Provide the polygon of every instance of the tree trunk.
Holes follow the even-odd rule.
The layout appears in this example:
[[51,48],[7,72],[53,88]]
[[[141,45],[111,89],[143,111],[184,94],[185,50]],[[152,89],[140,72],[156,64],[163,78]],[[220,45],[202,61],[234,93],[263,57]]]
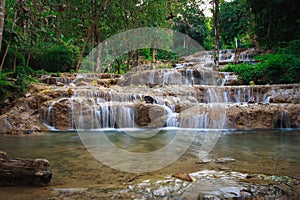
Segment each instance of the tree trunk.
[[[251,42],[252,46],[254,46],[257,50],[259,47],[259,45],[256,39],[257,37],[255,33],[250,33]],[[253,29],[254,31],[255,25],[255,18],[254,14],[251,14],[251,29]]]
[[99,15],[98,13],[94,19],[94,21],[91,25],[87,32],[87,34],[86,39],[82,48],[78,62],[76,66],[76,72],[78,72],[80,66],[83,58],[84,51],[88,41],[90,38],[92,32],[97,24],[101,14],[106,6],[108,2],[108,0],[105,0],[105,1],[101,7],[99,9]]
[[[1,73],[5,60],[7,55],[10,47],[11,41],[12,43],[12,38],[10,38],[7,46],[5,50],[5,52],[2,58],[1,64],[0,67],[0,71]],[[17,17],[17,11],[15,10],[14,18],[12,23],[12,27],[11,29],[13,32],[15,24]]]
[[[1,53],[2,42],[4,27],[5,11],[5,0],[1,0],[0,7],[0,51]],[[2,70],[2,66],[3,66],[1,63],[0,68],[0,74]]]
[[[0,51],[1,53],[1,49],[3,34],[4,27],[5,11],[5,0],[1,0],[0,7]],[[1,73],[1,69],[0,67],[0,71]]]
[[120,63],[118,59],[116,59],[117,67],[118,74],[120,74],[121,73],[120,68]]
[[26,64],[26,70],[28,71],[30,61],[31,57],[32,46],[31,46],[27,55]]
[[9,50],[12,39],[10,39],[6,48],[5,49],[4,56],[3,54],[2,60],[0,66],[0,71],[1,73],[5,60]]
[[52,177],[52,172],[48,160],[44,159],[32,159],[8,158],[6,152],[0,151],[0,186],[25,185],[45,186],[49,183]]
[[154,71],[155,68],[156,58],[156,49],[155,48],[151,48],[152,59],[151,62],[151,67]]
[[96,57],[96,73],[101,73],[102,71],[102,67],[101,64],[102,66],[101,58],[102,60],[101,55],[101,45],[100,47],[101,40],[99,30],[96,24],[95,27],[95,35],[97,44]]
[[87,32],[87,34],[86,38],[84,42],[84,44],[80,53],[80,56],[76,66],[76,70],[74,71],[78,72],[83,58],[84,51],[86,47],[88,41],[90,37],[92,30],[93,30],[92,27],[90,27]]
[[215,38],[214,45],[214,52],[215,50],[214,57],[214,62],[217,70],[219,67],[219,34],[220,30],[219,25],[219,0],[215,0],[213,1],[214,11],[213,15],[214,21]]
[[138,66],[139,64],[139,49],[135,50],[135,57],[134,55],[135,59],[135,63],[134,66]]
[[128,55],[127,62],[127,67],[126,72],[129,72],[130,70],[131,58],[132,52],[128,52],[127,55]]

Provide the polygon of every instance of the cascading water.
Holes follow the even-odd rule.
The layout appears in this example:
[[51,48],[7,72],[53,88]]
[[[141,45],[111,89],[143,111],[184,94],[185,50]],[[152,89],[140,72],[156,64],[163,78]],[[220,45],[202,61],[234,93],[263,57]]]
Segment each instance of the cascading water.
[[186,85],[193,84],[194,84],[194,73],[193,69],[186,69],[185,83]]
[[[203,104],[213,105],[213,103],[227,104],[240,103],[268,104],[273,102],[274,89],[270,86],[225,86],[229,76],[232,76],[227,73],[219,73],[211,70],[209,63],[213,63],[213,52],[207,51],[198,53],[198,57],[191,57],[188,63],[179,64],[173,69],[168,68],[164,69],[150,70],[148,69],[140,71],[130,72],[118,79],[117,87],[105,88],[94,85],[95,81],[104,78],[111,78],[111,75],[104,74],[78,74],[75,80],[69,81],[69,78],[57,79],[59,81],[72,84],[72,89],[73,93],[72,97],[66,97],[52,101],[47,104],[47,108],[43,110],[43,122],[52,129],[72,130],[81,126],[85,129],[114,128],[120,127],[139,128],[144,126],[136,123],[141,116],[141,112],[146,116],[148,111],[138,110],[137,104],[145,104],[144,96],[151,96],[154,101],[146,106],[150,107],[155,105],[164,110],[163,117],[157,117],[158,120],[164,121],[163,126],[172,127],[188,127],[196,117],[200,125],[194,126],[194,128],[209,128],[211,112],[203,111]],[[225,62],[230,61],[243,59],[248,60],[252,58],[255,53],[251,49],[246,51],[240,52],[233,50],[220,51],[220,60]],[[56,113],[61,107],[64,99],[68,108],[66,112],[67,117],[60,117],[64,120],[70,121],[60,126],[62,120],[56,120]],[[184,115],[179,112],[187,110],[185,106],[191,106],[197,104],[198,108],[193,111],[195,116]],[[83,122],[77,124],[73,122],[79,119]],[[179,88],[183,88],[184,92],[178,92]],[[155,120],[147,118],[147,123]],[[91,120],[81,120],[85,117]],[[288,110],[285,115],[289,116]],[[214,99],[216,95],[218,99]],[[79,113],[80,117],[76,117]]]
[[[102,86],[101,75],[95,75],[79,74],[73,82],[76,86],[72,88],[72,95],[56,101],[48,102],[44,115],[44,122],[56,129],[67,130],[76,129],[83,143],[96,158],[105,164],[114,168],[131,172],[138,172],[146,170],[156,170],[161,166],[165,166],[175,159],[174,155],[179,155],[188,148],[200,158],[204,157],[210,152],[217,142],[224,127],[249,128],[253,120],[252,113],[245,108],[255,104],[265,105],[275,101],[271,86],[266,87],[254,86],[224,86],[230,74],[221,74],[212,70],[200,63],[195,62],[191,65],[186,65],[172,69],[147,70],[130,72],[118,79],[116,84]],[[116,148],[105,136],[107,129],[117,129],[118,133],[135,138],[144,138],[154,137],[164,126],[175,132],[174,140],[160,150],[146,154],[130,154]],[[277,117],[274,113],[273,125],[279,128],[287,128],[292,126],[292,118],[283,106],[274,111],[281,114]],[[163,157],[167,159],[160,166],[150,164],[151,160],[159,160]],[[234,109],[229,122],[226,114],[229,107]],[[131,166],[123,167],[127,160],[131,160]],[[63,120],[69,120],[68,123],[62,124]],[[233,59],[229,55],[225,59]],[[63,110],[58,115],[57,110]],[[109,84],[113,80],[106,80]],[[232,52],[224,52],[229,54]],[[110,159],[113,154],[113,159]]]

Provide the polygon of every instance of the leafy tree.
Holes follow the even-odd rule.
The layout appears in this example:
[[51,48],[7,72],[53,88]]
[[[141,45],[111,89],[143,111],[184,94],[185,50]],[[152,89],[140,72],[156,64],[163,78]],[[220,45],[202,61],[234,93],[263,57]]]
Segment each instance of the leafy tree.
[[176,30],[183,33],[188,35],[200,44],[203,45],[206,38],[207,37],[208,29],[206,25],[206,19],[204,15],[203,10],[200,9],[200,4],[203,3],[202,0],[192,0],[194,1],[189,1],[183,2],[181,6],[179,11],[179,15],[175,18],[175,30]]
[[299,15],[300,1],[288,0],[246,0],[247,4],[251,7],[251,10],[254,15],[254,31],[257,36],[258,42],[262,45],[270,48],[278,45],[282,42],[288,42],[295,39],[298,39],[300,34],[300,20]]
[[234,39],[241,39],[247,37],[247,36],[250,32],[251,24],[251,18],[250,7],[246,4],[246,0],[235,0],[230,2],[224,1],[222,2],[220,6],[220,35],[222,39],[223,42],[227,45],[231,45],[234,43]]
[[[4,51],[2,55],[1,67],[5,64],[5,67],[15,70],[16,68],[22,61],[18,55],[22,54],[26,61],[23,67],[28,68],[29,63],[33,53],[34,54],[41,49],[45,41],[49,40],[49,34],[48,29],[52,26],[49,21],[53,17],[51,7],[43,3],[42,0],[38,0],[33,2],[29,1],[7,1],[7,17],[5,25],[5,33],[4,31],[5,39],[5,46],[3,47]],[[6,57],[8,60],[6,63]]]

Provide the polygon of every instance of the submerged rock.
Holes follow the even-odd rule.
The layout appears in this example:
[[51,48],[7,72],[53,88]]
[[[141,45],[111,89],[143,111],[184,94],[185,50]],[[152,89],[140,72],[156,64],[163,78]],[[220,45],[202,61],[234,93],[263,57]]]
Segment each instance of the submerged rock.
[[[263,176],[256,174],[251,175],[237,172],[227,171],[204,170],[188,174],[186,173],[178,173],[178,178],[174,175],[171,177],[167,177],[163,180],[143,182],[128,186],[128,188],[119,192],[115,191],[114,193],[120,194],[120,198],[124,193],[131,194],[131,199],[148,199],[146,198],[155,199],[285,199],[283,200],[297,199],[298,194],[293,187],[300,182],[295,179],[285,179],[282,181],[274,181],[271,176]],[[181,181],[182,177],[190,177],[192,181]],[[285,188],[283,182],[291,186]]]
[[226,157],[217,159],[216,160],[215,162],[218,163],[222,163],[235,162],[236,160],[232,158]]

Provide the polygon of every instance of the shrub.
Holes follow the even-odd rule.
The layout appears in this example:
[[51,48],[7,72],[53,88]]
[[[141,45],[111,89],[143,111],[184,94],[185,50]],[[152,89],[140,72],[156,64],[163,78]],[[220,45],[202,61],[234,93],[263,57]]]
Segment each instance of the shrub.
[[43,69],[50,72],[55,72],[59,71],[64,72],[70,71],[70,70],[75,68],[76,60],[76,53],[77,55],[76,49],[66,47],[65,45],[55,45],[53,46],[44,50],[42,59]]
[[284,83],[295,83],[300,82],[300,78],[299,74],[300,68],[300,59],[296,57],[297,56],[290,54],[286,54],[279,53],[275,54],[271,54],[258,57],[261,61],[261,62],[257,64],[261,67],[261,72],[260,76],[255,77],[260,80],[259,81],[263,84],[269,83],[270,84],[275,83],[279,84]]
[[36,49],[34,53],[33,54],[30,64],[35,70],[45,70],[49,72],[55,72],[59,71],[64,72],[68,72],[73,69],[74,71],[76,63],[79,57],[79,52],[80,54],[79,48],[73,45],[65,46],[67,45],[48,45],[50,44],[43,46],[43,49]]
[[171,51],[162,50],[158,49],[157,51],[157,55],[156,56],[158,60],[168,61],[172,62],[176,62],[178,60],[179,56],[175,53]]
[[257,84],[279,84],[300,83],[300,78],[299,74],[300,68],[300,58],[299,54],[300,50],[300,40],[296,40],[289,43],[288,47],[278,49],[277,53],[273,54],[269,54],[256,57],[256,58],[260,62],[256,64],[247,63],[245,64],[229,65],[221,71],[233,72],[237,73],[242,80],[246,83],[253,81]]
[[244,81],[245,83],[249,83],[251,81],[256,80],[254,79],[256,75],[260,70],[258,66],[254,64],[248,63],[250,64],[243,63],[242,64],[234,65],[230,64],[221,71],[230,72],[234,72],[238,74],[240,79]]
[[12,102],[13,100],[18,98],[26,92],[28,88],[28,83],[31,81],[35,81],[31,76],[32,69],[30,67],[26,67],[21,65],[18,65],[15,71],[7,69],[3,69],[3,70],[0,74],[0,110],[4,107],[6,106],[5,100],[9,98],[9,102]]
[[9,80],[9,78],[10,80],[9,75],[13,74],[13,72],[3,72],[3,70],[0,74],[0,102],[4,101],[7,98],[8,94],[8,90],[14,87],[14,84]]

